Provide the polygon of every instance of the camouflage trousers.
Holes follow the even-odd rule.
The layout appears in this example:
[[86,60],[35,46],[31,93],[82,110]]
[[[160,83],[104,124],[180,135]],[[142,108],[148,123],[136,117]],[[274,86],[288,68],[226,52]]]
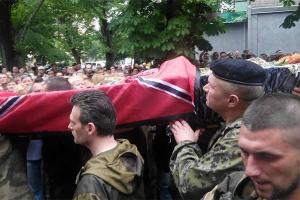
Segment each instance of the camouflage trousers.
[[0,135],[0,200],[28,200],[35,199],[28,185],[25,170],[24,160],[18,151],[12,147],[12,145],[8,139],[4,136]]

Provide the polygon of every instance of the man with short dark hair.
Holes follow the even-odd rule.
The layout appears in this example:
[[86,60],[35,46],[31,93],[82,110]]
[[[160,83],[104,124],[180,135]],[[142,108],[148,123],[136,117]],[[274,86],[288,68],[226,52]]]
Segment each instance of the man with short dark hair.
[[174,135],[177,144],[172,154],[170,162],[170,169],[176,185],[181,195],[185,199],[199,199],[208,191],[225,178],[225,176],[231,172],[243,169],[242,161],[238,144],[238,137],[242,114],[253,100],[264,94],[263,85],[266,74],[263,68],[249,61],[238,59],[221,59],[212,63],[211,67],[212,73],[208,78],[208,82],[203,89],[206,93],[206,105],[217,113],[224,119],[225,123],[217,132],[210,141],[208,146],[207,153],[203,154],[197,143],[199,136],[203,132],[199,130],[193,131],[186,121],[181,120],[170,123],[170,128]]
[[116,124],[116,117],[115,110],[109,98],[104,92],[94,90],[84,91],[74,95],[71,99],[71,103],[73,107],[70,116],[70,122],[68,126],[74,137],[74,142],[86,146],[91,152],[93,157],[88,161],[78,174],[77,181],[77,187],[73,199],[79,200],[98,199],[105,200],[118,199],[144,199],[142,178],[143,166],[143,160],[135,145],[130,144],[127,140],[115,140],[113,134]]
[[204,197],[205,200],[214,200],[225,199],[229,200],[238,199],[249,199],[253,200],[264,199],[298,200],[300,196],[300,138],[300,98],[294,95],[286,94],[269,94],[253,102],[244,113],[239,140],[239,146],[242,151],[242,156],[245,168],[245,172],[237,172],[233,173]]

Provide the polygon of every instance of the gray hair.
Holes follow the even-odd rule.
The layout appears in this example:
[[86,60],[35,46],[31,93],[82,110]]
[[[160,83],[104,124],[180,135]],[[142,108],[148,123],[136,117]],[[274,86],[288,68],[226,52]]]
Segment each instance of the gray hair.
[[239,98],[245,102],[250,104],[251,102],[264,95],[264,90],[262,86],[253,86],[243,85],[232,83],[226,82],[226,84],[224,88],[228,93],[229,89],[231,92],[235,92],[238,96]]

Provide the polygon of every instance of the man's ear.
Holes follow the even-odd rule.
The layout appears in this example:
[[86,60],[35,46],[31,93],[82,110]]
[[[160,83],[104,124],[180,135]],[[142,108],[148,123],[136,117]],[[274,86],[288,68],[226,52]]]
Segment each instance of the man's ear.
[[231,94],[228,99],[228,107],[229,107],[231,108],[236,107],[240,100],[238,96],[234,94]]
[[92,134],[96,133],[96,128],[94,123],[90,122],[87,124],[87,127],[88,135],[92,135]]

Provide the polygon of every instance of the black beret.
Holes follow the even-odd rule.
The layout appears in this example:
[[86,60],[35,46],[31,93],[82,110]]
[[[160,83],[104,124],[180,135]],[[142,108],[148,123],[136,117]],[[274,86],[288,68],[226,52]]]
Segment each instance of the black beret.
[[254,86],[261,86],[263,85],[266,78],[266,71],[260,66],[252,62],[246,60],[240,59],[232,59],[228,58],[230,59],[220,59],[215,61],[211,63],[210,67],[213,73],[217,78],[230,82],[243,85]]

